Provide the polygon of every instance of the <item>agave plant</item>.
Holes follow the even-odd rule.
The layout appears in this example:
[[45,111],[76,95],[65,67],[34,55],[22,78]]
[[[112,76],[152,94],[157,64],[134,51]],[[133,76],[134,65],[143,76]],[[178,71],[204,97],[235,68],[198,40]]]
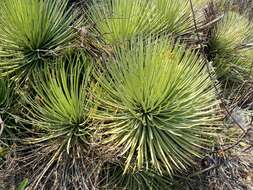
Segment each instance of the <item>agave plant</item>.
[[46,59],[56,55],[70,44],[75,36],[75,30],[71,27],[76,24],[77,14],[74,14],[72,10],[67,7],[68,0],[5,0],[1,2],[0,19],[0,47],[1,45],[0,54],[0,71],[4,74],[11,74],[18,77],[21,76],[26,76],[34,71],[33,69],[42,65]]
[[23,145],[21,152],[29,161],[30,165],[20,166],[27,168],[32,168],[33,172],[28,171],[28,177],[31,183],[29,187],[35,189],[46,189],[53,186],[53,189],[71,189],[77,187],[81,187],[85,190],[88,183],[86,177],[90,175],[86,166],[89,149],[89,144],[91,137],[91,131],[90,127],[91,123],[89,116],[91,103],[89,99],[88,88],[90,84],[90,76],[91,68],[89,65],[89,60],[82,55],[68,58],[61,58],[57,59],[55,68],[51,69],[47,65],[44,69],[44,72],[35,74],[37,79],[33,83],[33,87],[35,92],[35,96],[31,95],[26,98],[25,115],[23,122],[32,125],[36,133],[32,135],[33,137],[24,140],[25,145]]
[[216,53],[220,54],[231,53],[235,53],[235,50],[243,45],[246,45],[252,41],[253,36],[251,30],[252,30],[252,26],[247,18],[237,13],[232,11],[227,11],[224,15],[222,19],[218,24],[215,29],[214,34],[210,41],[210,48]]
[[110,147],[108,151],[120,156],[125,162],[125,172],[139,170],[154,169],[162,173],[167,172],[170,174],[177,170],[187,169],[187,165],[193,164],[196,157],[200,157],[202,154],[201,148],[207,147],[211,141],[210,137],[214,130],[212,126],[216,118],[217,100],[210,80],[206,71],[201,69],[203,66],[203,62],[197,55],[186,50],[177,44],[173,47],[173,43],[165,39],[155,40],[154,42],[150,39],[147,41],[137,40],[137,42],[132,41],[128,48],[119,48],[115,50],[115,58],[110,60],[106,65],[107,74],[103,75],[97,74],[97,79],[100,86],[97,91],[97,97],[100,107],[94,115],[94,118],[101,121],[100,129],[102,137],[102,143]]
[[252,32],[253,26],[248,19],[244,16],[232,11],[227,11],[224,15],[222,19],[215,27],[212,32],[212,36],[209,42],[210,54],[214,61],[214,65],[216,69],[218,77],[222,78],[231,79],[239,79],[249,73],[251,66],[252,59],[250,54],[252,47],[253,37]]
[[[90,17],[92,21],[96,26],[96,28],[104,38],[108,44],[112,44],[119,43],[125,40],[128,40],[135,36],[142,35],[158,34],[165,33],[176,36],[179,36],[192,29],[193,24],[192,19],[190,6],[189,1],[181,0],[176,1],[158,0],[117,0],[113,1],[109,0],[100,1],[94,0],[93,6],[90,9]],[[194,0],[194,4],[199,5],[202,0]]]

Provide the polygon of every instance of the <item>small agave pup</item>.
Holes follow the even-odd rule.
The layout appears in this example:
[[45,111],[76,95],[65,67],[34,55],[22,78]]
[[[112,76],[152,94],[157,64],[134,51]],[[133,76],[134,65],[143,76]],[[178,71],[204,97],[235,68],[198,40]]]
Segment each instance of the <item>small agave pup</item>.
[[34,71],[32,69],[42,66],[44,61],[49,58],[56,55],[64,48],[70,44],[75,36],[75,31],[71,27],[75,22],[77,19],[77,15],[72,10],[67,8],[68,0],[4,0],[1,2],[0,13],[0,69],[3,75],[10,74],[20,79],[27,76]]
[[125,172],[140,169],[148,169],[152,168],[161,172],[167,172],[171,174],[175,171],[185,169],[194,162],[194,158],[202,156],[203,148],[207,148],[211,143],[211,137],[216,130],[212,127],[217,119],[217,114],[218,102],[214,91],[212,82],[207,73],[203,68],[203,62],[197,55],[163,38],[159,40],[142,42],[142,40],[132,40],[131,45],[127,46],[129,48],[120,48],[116,49],[115,56],[106,65],[106,74],[102,76],[97,75],[97,79],[99,84],[97,99],[100,104],[100,108],[94,116],[94,118],[101,121],[101,125],[100,129],[102,137],[102,143],[111,147],[108,151],[112,151],[121,157],[125,162]]
[[61,58],[57,60],[57,66],[53,70],[46,67],[43,73],[35,77],[37,79],[33,84],[36,96],[26,98],[27,106],[25,106],[27,113],[25,122],[32,125],[38,135],[24,140],[25,145],[27,143],[32,145],[27,147],[27,151],[24,147],[21,151],[29,161],[27,161],[28,165],[25,164],[25,168],[29,168],[33,171],[28,171],[28,177],[31,182],[30,188],[35,189],[66,189],[78,189],[75,187],[81,187],[85,190],[89,180],[85,177],[93,175],[88,170],[87,161],[93,162],[87,159],[89,152],[89,145],[92,133],[90,128],[91,122],[89,117],[91,102],[89,99],[88,90],[90,83],[90,78],[91,66],[86,66],[89,61],[83,56],[72,57],[66,60]]
[[[189,1],[185,0],[134,0],[105,0],[101,1],[97,0],[94,0],[93,6],[90,9],[89,16],[99,32],[104,38],[106,42],[113,45],[140,35],[144,36],[145,35],[149,36],[150,34],[157,35],[163,33],[165,33],[176,36],[179,36],[192,29],[193,29],[193,23],[192,19],[190,6]],[[196,0],[193,2],[198,2],[199,5],[200,0]]]

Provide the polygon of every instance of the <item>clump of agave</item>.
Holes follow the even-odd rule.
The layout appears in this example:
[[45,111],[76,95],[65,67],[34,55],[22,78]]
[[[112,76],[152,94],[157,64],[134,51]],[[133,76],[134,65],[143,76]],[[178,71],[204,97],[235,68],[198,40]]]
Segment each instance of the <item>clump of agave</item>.
[[50,57],[58,55],[63,49],[68,47],[73,40],[76,32],[73,28],[73,26],[76,22],[77,16],[70,8],[67,8],[68,0],[44,0],[26,0],[28,1],[20,0],[4,0],[1,2],[0,17],[0,42],[1,46],[0,53],[0,70],[2,75],[10,74],[18,78],[28,76],[34,69],[42,66],[45,60],[49,59]]
[[200,157],[202,152],[201,148],[208,147],[211,143],[211,135],[214,131],[213,124],[216,119],[217,104],[218,104],[212,84],[206,71],[201,69],[204,66],[202,60],[195,54],[188,51],[176,44],[173,46],[172,42],[162,39],[153,41],[149,40],[144,42],[138,38],[137,42],[133,41],[128,49],[117,49],[114,57],[106,65],[106,69],[107,73],[101,77],[99,73],[97,79],[100,86],[98,91],[103,90],[98,98],[101,107],[93,118],[102,121],[100,127],[102,138],[102,143],[110,146],[110,150],[122,157],[125,163],[125,171],[138,170],[154,169],[162,173],[167,173],[171,174],[178,170],[186,169],[188,165],[193,164],[196,157]]
[[253,26],[245,15],[241,15],[237,12],[233,11],[225,11],[225,12],[221,20],[219,21],[211,32],[211,37],[208,45],[210,49],[210,54],[215,66],[218,77],[224,80],[241,81],[245,79],[245,76],[250,77],[250,73],[252,60],[252,56],[249,55],[252,53],[252,45],[253,39],[252,30]]
[[56,189],[79,187],[85,189],[88,182],[85,180],[89,180],[87,176],[92,175],[88,171],[87,162],[93,162],[87,159],[90,151],[91,127],[92,123],[89,117],[91,106],[88,90],[90,83],[90,77],[91,67],[88,59],[81,55],[56,59],[56,66],[52,68],[45,66],[42,73],[36,73],[35,80],[32,84],[34,91],[34,95],[30,95],[29,97],[25,97],[24,114],[22,121],[33,126],[32,136],[22,140],[23,147],[21,151],[17,150],[19,157],[27,159],[27,164],[22,172],[29,168],[29,170],[24,174],[30,181],[30,187],[36,189],[42,189],[52,187]]
[[[177,37],[193,29],[193,23],[192,19],[190,6],[189,1],[181,0],[176,1],[158,0],[127,0],[129,1],[121,0],[117,0],[113,1],[109,0],[101,1],[94,0],[93,5],[90,9],[89,16],[92,21],[96,27],[96,29],[105,40],[108,44],[119,44],[123,41],[130,40],[132,37],[141,35],[144,36],[149,36],[150,34],[154,34],[158,35],[163,33]],[[196,5],[200,5],[204,2],[201,0],[195,0]]]

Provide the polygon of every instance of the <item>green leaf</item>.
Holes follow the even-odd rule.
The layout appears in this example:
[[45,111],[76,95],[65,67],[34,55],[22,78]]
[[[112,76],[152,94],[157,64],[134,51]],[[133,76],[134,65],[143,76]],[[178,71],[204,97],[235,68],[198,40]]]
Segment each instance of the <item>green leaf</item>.
[[18,187],[18,190],[26,190],[24,189],[28,186],[29,182],[29,181],[26,177],[20,184]]
[[1,146],[0,147],[0,157],[4,157],[6,155],[7,151],[6,149]]

